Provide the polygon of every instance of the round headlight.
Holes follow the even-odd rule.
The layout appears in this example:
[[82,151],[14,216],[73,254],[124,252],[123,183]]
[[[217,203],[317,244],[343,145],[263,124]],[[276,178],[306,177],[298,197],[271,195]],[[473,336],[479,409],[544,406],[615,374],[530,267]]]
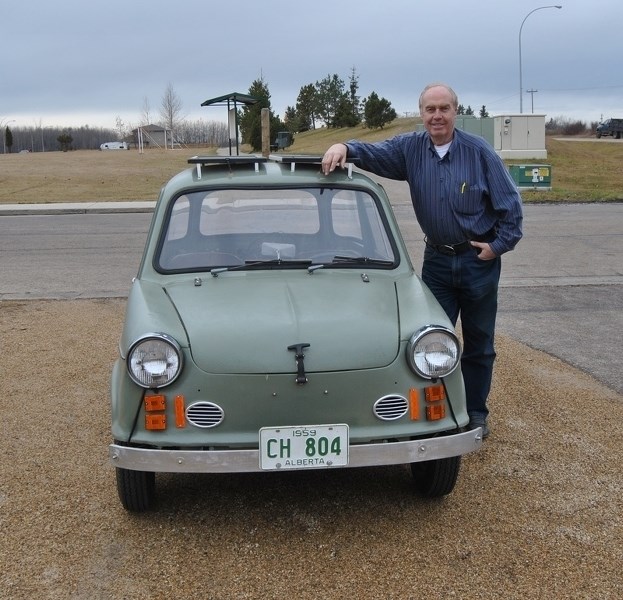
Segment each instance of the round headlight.
[[433,379],[446,376],[455,370],[459,363],[461,352],[459,340],[453,331],[441,326],[428,326],[415,333],[411,338],[407,347],[407,360],[415,373],[427,379]]
[[183,359],[182,351],[178,343],[172,338],[164,334],[156,333],[142,337],[131,345],[127,359],[127,367],[130,378],[138,385],[145,388],[159,388],[168,385],[174,381],[181,371]]

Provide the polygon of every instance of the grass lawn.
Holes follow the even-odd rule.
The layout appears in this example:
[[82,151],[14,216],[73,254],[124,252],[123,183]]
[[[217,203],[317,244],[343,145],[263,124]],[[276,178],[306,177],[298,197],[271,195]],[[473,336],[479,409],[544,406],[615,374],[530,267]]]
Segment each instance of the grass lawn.
[[[546,142],[548,157],[543,162],[552,165],[552,190],[547,192],[539,191],[521,191],[524,201],[544,199],[552,201],[623,201],[623,140],[598,141],[594,138],[564,139],[547,137]],[[516,164],[521,161],[511,161]]]
[[[136,150],[55,152],[0,155],[0,204],[95,201],[155,200],[163,184],[172,176],[188,166],[187,160],[191,155],[214,153],[214,149],[190,149],[169,150],[151,149],[140,155]],[[546,141],[548,156],[545,160],[513,160],[507,164],[545,163],[552,165],[552,190],[522,191],[523,201],[623,201],[623,140],[609,141],[590,138],[565,140],[548,137]],[[414,129],[418,120],[413,118],[399,118],[382,130],[371,130],[360,127],[340,129],[322,129],[298,134],[288,152],[306,154],[322,154],[331,143],[357,139],[376,141]]]

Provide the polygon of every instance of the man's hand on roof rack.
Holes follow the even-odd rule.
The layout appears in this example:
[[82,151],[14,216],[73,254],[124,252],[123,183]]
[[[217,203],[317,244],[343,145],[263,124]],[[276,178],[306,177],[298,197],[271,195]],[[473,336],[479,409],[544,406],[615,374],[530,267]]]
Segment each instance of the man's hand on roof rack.
[[346,163],[347,153],[348,150],[346,144],[339,143],[331,146],[326,152],[322,160],[322,171],[324,175],[327,175],[334,171],[337,167],[344,167]]

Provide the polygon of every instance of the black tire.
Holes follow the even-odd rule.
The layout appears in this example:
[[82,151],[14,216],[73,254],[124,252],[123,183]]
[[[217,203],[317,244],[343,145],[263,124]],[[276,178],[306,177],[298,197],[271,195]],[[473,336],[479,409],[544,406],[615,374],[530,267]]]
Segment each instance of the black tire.
[[616,132],[616,136],[615,134],[616,139],[620,139],[621,137],[621,132]]
[[444,496],[452,492],[456,483],[460,469],[461,460],[461,456],[447,458],[421,462],[411,463],[411,469],[414,480],[414,487],[419,494],[425,497],[432,498]]
[[132,512],[141,512],[149,510],[152,506],[155,498],[155,472],[148,472],[131,470],[120,468],[116,468],[116,478],[118,495],[121,502],[125,509]]
[[597,133],[596,135],[597,139],[600,139],[601,137],[601,133]]

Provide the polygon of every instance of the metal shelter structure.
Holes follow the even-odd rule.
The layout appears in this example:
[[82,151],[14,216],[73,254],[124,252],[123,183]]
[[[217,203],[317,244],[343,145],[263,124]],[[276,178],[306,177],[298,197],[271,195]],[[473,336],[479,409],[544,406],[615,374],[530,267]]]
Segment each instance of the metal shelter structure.
[[232,140],[235,140],[236,155],[239,155],[238,115],[237,110],[239,104],[246,105],[251,105],[257,103],[258,99],[249,95],[234,92],[204,101],[200,106],[227,106],[228,114],[229,146],[229,155],[232,156]]

